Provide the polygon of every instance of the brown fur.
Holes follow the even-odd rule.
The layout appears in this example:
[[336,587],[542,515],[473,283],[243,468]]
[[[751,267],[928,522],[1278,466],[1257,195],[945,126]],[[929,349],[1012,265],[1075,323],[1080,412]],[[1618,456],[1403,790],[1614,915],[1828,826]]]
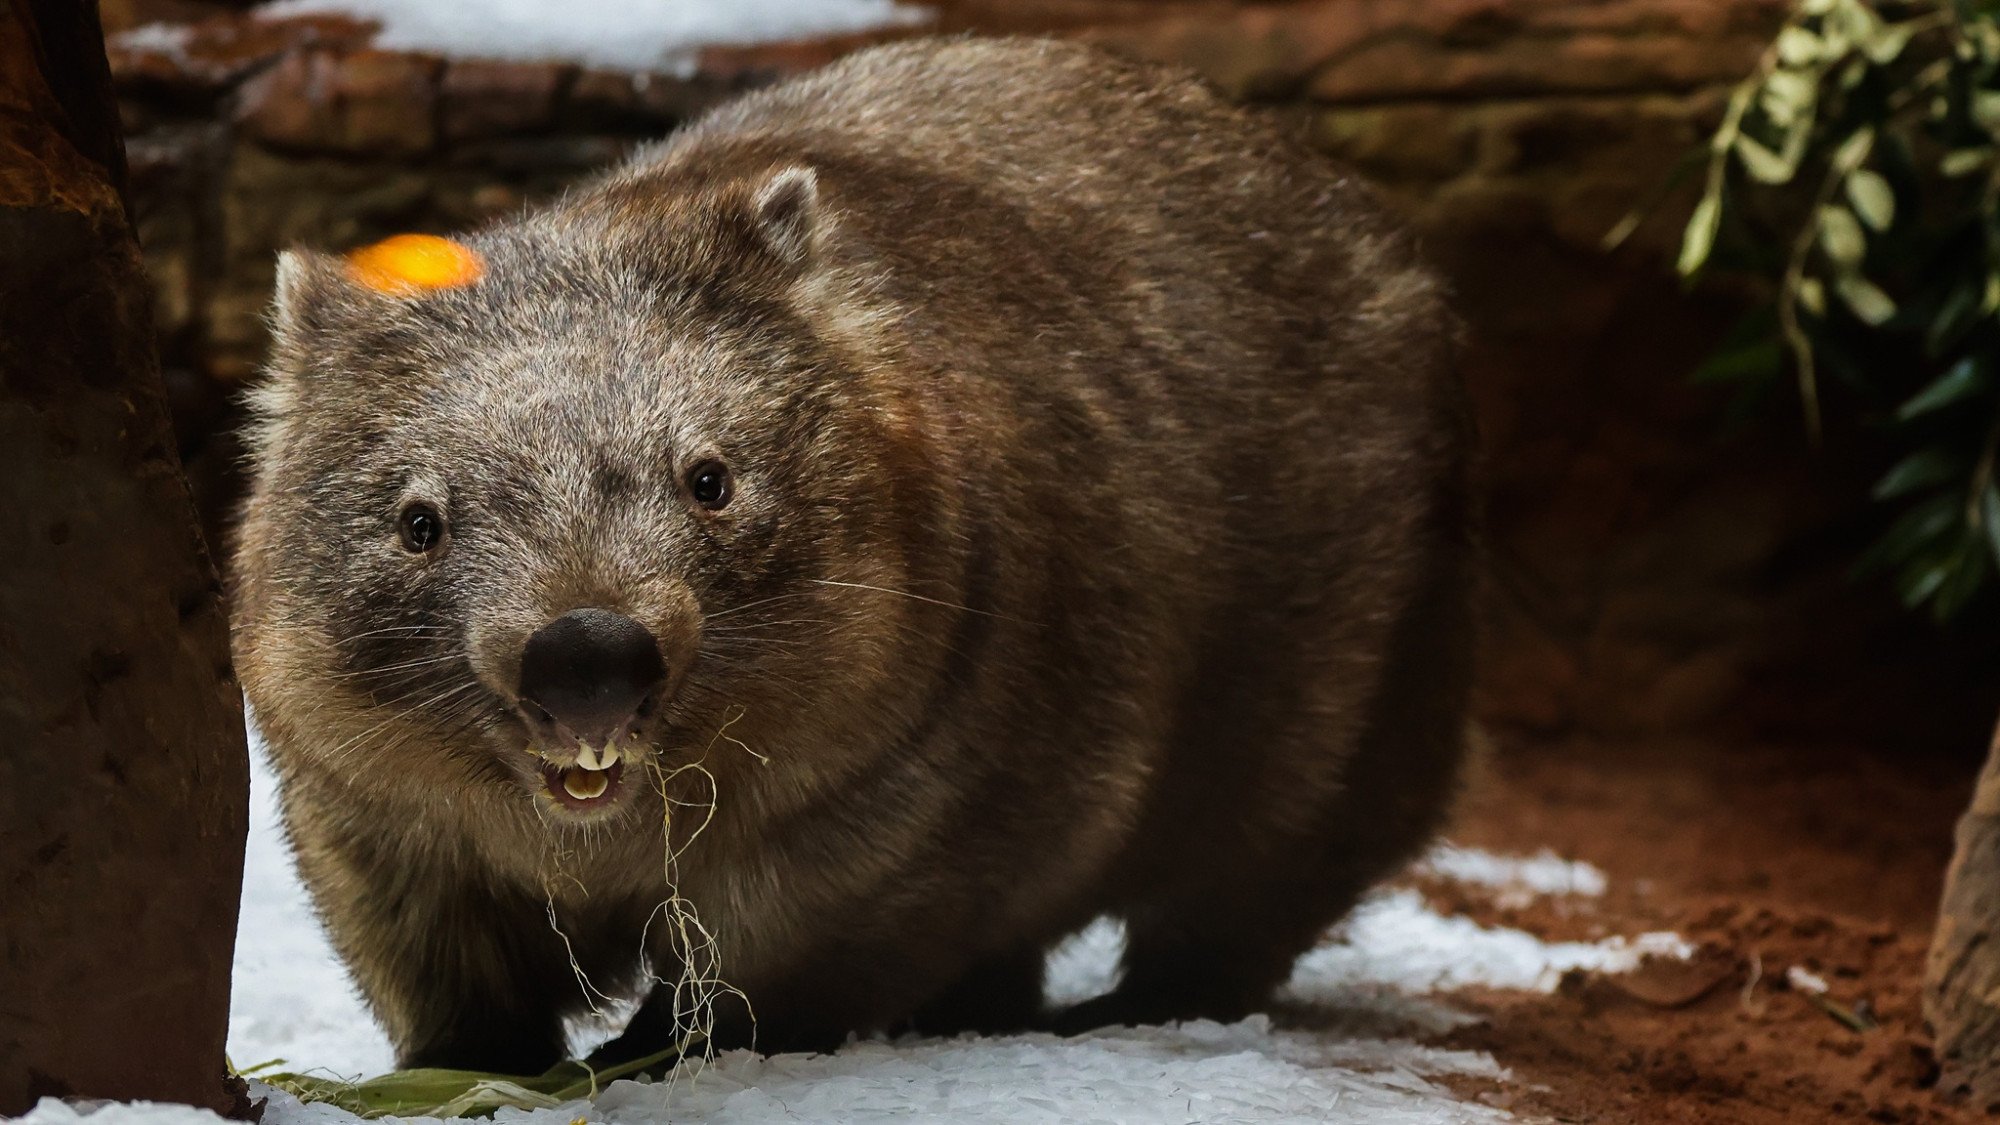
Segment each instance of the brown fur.
[[[669,766],[703,756],[716,779],[715,820],[682,857],[680,890],[715,932],[723,975],[754,1004],[760,1047],[824,1047],[851,1030],[1021,1027],[1038,1021],[1043,950],[1099,913],[1122,916],[1130,934],[1122,987],[1055,1024],[1244,1015],[1365,887],[1409,857],[1436,825],[1460,761],[1469,662],[1467,436],[1443,295],[1403,234],[1358,183],[1186,78],[1050,42],[950,41],[884,47],[724,108],[549,209],[468,237],[491,270],[479,285],[407,299],[360,291],[324,256],[287,255],[237,574],[237,663],[282,775],[285,816],[308,887],[404,1063],[535,1071],[561,1053],[561,1018],[585,1004],[548,908],[598,987],[636,988],[642,927],[664,895],[660,796],[642,784],[611,814],[584,823],[551,806],[512,707],[524,638],[579,605],[616,608],[656,634],[674,685],[646,731],[652,761]],[[397,511],[414,496],[436,505],[452,528],[444,550],[419,558],[397,546]],[[679,474],[714,455],[738,472],[738,497],[718,513],[688,503]],[[645,1006],[613,1056],[658,1046],[670,996]],[[717,1030],[723,1046],[750,1036],[739,1010]],[[657,928],[649,952],[662,976],[676,975]]]

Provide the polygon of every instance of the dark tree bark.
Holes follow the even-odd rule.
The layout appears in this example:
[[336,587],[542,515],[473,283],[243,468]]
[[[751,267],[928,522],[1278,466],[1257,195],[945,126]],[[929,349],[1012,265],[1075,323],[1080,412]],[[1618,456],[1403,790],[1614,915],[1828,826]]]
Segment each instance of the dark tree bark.
[[1939,1090],[1971,1099],[1980,1108],[2000,1107],[2000,730],[1996,733],[1969,808],[1957,824],[1954,856],[1948,869],[1941,909],[1927,964],[1925,1010],[1935,1034],[1935,1049],[1941,1067]]
[[220,591],[178,463],[154,352],[150,294],[122,202],[123,152],[94,0],[0,0],[0,1115],[22,1113],[42,1094],[157,1099],[236,1109],[223,1053],[247,810],[247,755]]

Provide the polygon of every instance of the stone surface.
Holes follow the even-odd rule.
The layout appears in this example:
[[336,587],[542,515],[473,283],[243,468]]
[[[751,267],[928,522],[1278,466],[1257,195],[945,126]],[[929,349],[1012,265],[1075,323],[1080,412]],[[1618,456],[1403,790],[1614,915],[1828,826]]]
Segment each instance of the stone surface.
[[1159,16],[1090,27],[1085,35],[1139,55],[1188,64],[1235,96],[1269,99],[1309,98],[1320,101],[1369,102],[1434,98],[1456,99],[1555,93],[1651,93],[1733,82],[1748,70],[1783,16],[1783,0],[1326,0],[1316,3],[1235,5],[1167,5]]
[[533,131],[548,128],[559,91],[574,77],[574,68],[556,64],[457,60],[447,64],[440,87],[440,112],[442,135],[447,142]]
[[145,23],[112,35],[107,42],[108,53],[122,89],[148,88],[153,95],[174,102],[224,92],[288,52],[313,45],[337,50],[364,47],[372,34],[371,24],[330,16],[310,16],[281,20],[249,19],[233,13],[210,14],[195,22]]
[[346,52],[318,49],[290,50],[274,65],[243,84],[236,116],[245,137],[276,148],[391,157],[413,157],[430,151],[436,142],[436,78],[442,62],[425,56],[364,49]]

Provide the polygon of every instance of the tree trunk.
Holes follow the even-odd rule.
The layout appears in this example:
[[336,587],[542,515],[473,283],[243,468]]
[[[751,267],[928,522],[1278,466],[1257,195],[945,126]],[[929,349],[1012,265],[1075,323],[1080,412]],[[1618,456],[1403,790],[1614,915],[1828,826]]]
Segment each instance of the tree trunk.
[[1940,913],[1926,969],[1925,1010],[1935,1035],[1941,1091],[1969,1098],[1980,1108],[2000,1107],[2000,730],[1996,733],[1969,808],[1957,824],[1954,856],[1948,868]]
[[227,1111],[238,1107],[223,1055],[247,806],[247,761],[239,695],[231,671],[220,588],[179,469],[154,352],[150,294],[122,202],[123,152],[94,0],[0,0],[0,1116],[22,1113],[42,1094],[178,1101]]

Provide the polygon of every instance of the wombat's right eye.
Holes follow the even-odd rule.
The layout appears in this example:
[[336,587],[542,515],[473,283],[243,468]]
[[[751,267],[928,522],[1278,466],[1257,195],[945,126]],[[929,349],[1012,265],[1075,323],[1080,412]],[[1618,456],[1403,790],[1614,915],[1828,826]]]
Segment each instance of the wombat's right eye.
[[688,475],[688,487],[695,500],[705,509],[716,510],[726,506],[733,492],[733,480],[729,468],[717,461],[706,461],[696,466]]
[[428,505],[417,503],[404,508],[399,522],[401,541],[404,548],[411,553],[426,553],[436,548],[443,538],[445,529],[443,517]]

